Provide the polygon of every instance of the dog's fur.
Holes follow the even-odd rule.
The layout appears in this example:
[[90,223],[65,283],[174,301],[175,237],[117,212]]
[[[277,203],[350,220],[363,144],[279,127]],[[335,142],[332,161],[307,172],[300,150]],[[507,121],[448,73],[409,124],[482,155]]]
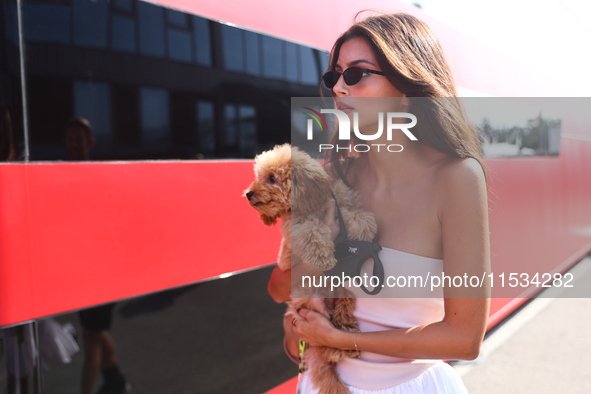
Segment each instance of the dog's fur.
[[[276,224],[277,217],[282,219],[281,230],[283,237],[278,258],[278,267],[285,271],[301,261],[323,271],[333,268],[336,263],[334,255],[334,245],[329,227],[322,221],[326,212],[333,200],[330,194],[331,188],[335,195],[347,229],[348,239],[354,240],[372,241],[377,232],[377,225],[373,214],[360,210],[360,199],[358,193],[347,187],[342,180],[335,180],[326,173],[321,165],[307,154],[285,143],[255,157],[255,180],[244,193],[252,207],[258,211],[263,222],[268,226]],[[312,347],[305,351],[305,362],[310,372],[312,381],[322,394],[342,394],[350,392],[339,378],[335,368],[337,362],[356,355],[356,350],[343,350],[326,347]],[[304,308],[314,310],[328,318],[335,327],[352,332],[358,331],[357,323],[353,317],[355,301],[350,292],[343,288],[339,288],[328,297],[336,298],[334,309],[330,310],[324,303],[314,302],[309,298],[292,299],[288,304],[286,315],[297,316],[297,310]]]

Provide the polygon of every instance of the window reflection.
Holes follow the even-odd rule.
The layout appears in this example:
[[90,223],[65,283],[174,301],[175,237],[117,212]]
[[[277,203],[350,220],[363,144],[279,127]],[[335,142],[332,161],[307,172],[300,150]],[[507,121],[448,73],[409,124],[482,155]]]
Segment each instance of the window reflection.
[[260,41],[259,39],[260,35],[246,30],[245,35],[246,61],[246,72],[249,74],[258,76],[260,73]]
[[215,143],[214,112],[214,108],[213,103],[205,101],[199,101],[197,104],[197,121],[199,134],[200,148],[200,153],[204,159],[214,157],[215,153]]
[[125,84],[112,84],[111,89],[112,95],[113,127],[118,147],[118,151],[123,151],[126,158],[135,158],[140,148],[141,142],[140,107],[139,91],[136,87]]
[[262,36],[263,62],[263,76],[270,78],[282,78],[284,74],[283,55],[283,43],[281,40],[268,36]]
[[18,46],[18,20],[16,4],[15,2],[7,2],[5,10],[6,32],[7,36],[11,43]]
[[235,105],[226,105],[224,111],[225,132],[225,143],[228,148],[234,150],[237,148],[238,138],[238,133],[239,129],[236,121],[237,117],[237,109]]
[[254,157],[257,151],[256,121],[256,111],[254,107],[250,106],[240,106],[238,109],[238,115],[240,138],[240,157]]
[[107,47],[107,33],[109,4],[107,0],[96,0],[94,1],[73,1],[73,8],[72,13],[73,21],[74,43],[77,45],[92,47],[103,48]]
[[[290,140],[290,115],[287,104],[292,96],[318,96],[319,74],[324,65],[317,50],[255,32],[214,22],[194,15],[138,0],[25,0],[24,5],[30,123],[32,160],[68,160],[63,144],[65,123],[73,116],[84,116],[94,125],[97,141],[90,156],[94,160],[129,159],[183,159],[229,157],[251,158],[261,151]],[[9,1],[6,14],[8,37],[12,29],[16,43],[16,7],[12,13]]]
[[131,12],[133,8],[132,7],[132,0],[113,0],[114,7],[117,9]]
[[188,28],[188,15],[185,13],[175,10],[171,9],[167,9],[166,11],[168,23],[175,26],[184,28]]
[[74,84],[74,106],[76,116],[86,118],[92,125],[94,135],[97,141],[97,145],[94,150],[100,150],[101,146],[112,143],[111,99],[110,85],[103,83],[93,83],[76,81]]
[[301,77],[300,82],[304,84],[310,85],[314,85],[318,86],[319,82],[320,74],[321,74],[314,56],[314,50],[311,48],[300,46],[300,55],[299,57],[300,61]]
[[191,35],[187,32],[180,31],[176,29],[168,29],[169,55],[171,59],[188,62],[192,61]]
[[318,52],[320,61],[320,75],[323,75],[328,69],[329,54],[326,52]]
[[157,148],[170,143],[169,128],[168,91],[161,89],[142,88],[140,92],[141,108],[141,125],[144,132],[143,137],[143,141],[150,147]]
[[136,52],[136,28],[134,19],[123,15],[113,14],[111,23],[112,23],[111,35],[112,45],[112,49],[117,51]]
[[192,19],[193,23],[195,44],[197,56],[196,58],[197,64],[208,66],[212,65],[210,36],[209,23],[206,19],[195,16],[194,15]]
[[[43,42],[70,43],[70,7],[65,6],[58,4],[48,4],[26,1],[23,8],[25,17],[24,19],[25,35],[29,41]],[[18,42],[18,28],[16,16],[16,7],[9,7],[11,38],[15,44]]]
[[286,76],[286,80],[297,83],[300,80],[298,70],[299,72],[299,64],[297,54],[297,47],[295,43],[285,42],[285,48]]
[[231,71],[243,71],[244,69],[243,35],[243,30],[225,25],[221,25],[224,65],[225,69]]
[[2,393],[6,387],[8,393],[28,393],[33,392],[38,387],[35,383],[38,372],[37,366],[38,362],[38,355],[35,336],[34,324],[28,323],[5,329],[0,331],[0,339],[2,340],[3,350],[0,359],[3,363],[0,367],[0,381]]
[[[297,368],[285,355],[282,344],[283,334],[281,322],[285,307],[273,302],[267,293],[266,286],[273,267],[268,267],[229,277],[151,294],[42,319],[35,322],[39,331],[39,344],[34,337],[34,324],[27,324],[0,330],[0,393],[7,393],[6,386],[20,384],[21,394],[34,392],[37,362],[35,354],[40,355],[42,394],[81,393],[83,382],[87,383],[83,393],[123,393],[122,387],[130,385],[132,393],[228,393],[257,394],[265,392],[297,375]],[[93,385],[88,379],[90,368],[84,369],[85,362],[91,362],[98,352],[105,357],[98,365],[107,364],[108,369],[99,371]],[[28,360],[16,376],[14,358],[17,354]],[[25,345],[18,353],[14,351],[20,337]],[[248,302],[244,302],[244,295],[248,295]]]
[[226,155],[230,157],[254,157],[257,151],[256,116],[256,108],[246,105],[226,105],[224,110],[225,120],[225,146],[227,150]]
[[138,2],[138,10],[140,37],[140,50],[142,53],[147,55],[163,57],[165,52],[164,29],[163,8],[155,5],[143,2]]

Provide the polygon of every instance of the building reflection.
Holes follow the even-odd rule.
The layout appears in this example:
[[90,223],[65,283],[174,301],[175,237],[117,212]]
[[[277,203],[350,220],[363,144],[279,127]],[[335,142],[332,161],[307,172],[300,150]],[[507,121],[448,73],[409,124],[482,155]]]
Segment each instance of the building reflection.
[[25,31],[32,160],[66,160],[67,154],[60,143],[63,124],[75,114],[87,118],[94,126],[97,143],[93,150],[93,160],[137,159],[250,158],[275,144],[289,141],[290,131],[289,101],[292,96],[317,96],[319,92],[319,77],[327,66],[327,52],[215,22],[196,16],[137,0],[75,0],[69,1],[29,0],[24,2]]

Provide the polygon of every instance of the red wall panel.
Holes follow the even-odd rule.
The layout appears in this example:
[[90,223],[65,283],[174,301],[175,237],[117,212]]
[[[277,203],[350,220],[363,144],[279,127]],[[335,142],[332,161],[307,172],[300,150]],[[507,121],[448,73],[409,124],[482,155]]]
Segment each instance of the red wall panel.
[[125,162],[103,163],[53,163],[0,165],[1,195],[0,237],[2,244],[0,270],[0,326],[181,285],[214,277],[227,272],[234,272],[272,263],[276,260],[280,238],[279,228],[265,227],[241,194],[253,178],[252,161],[211,162]]
[[27,182],[27,167],[23,165],[2,164],[0,168],[0,326],[33,318],[36,314],[33,284],[34,270],[31,258],[32,247],[30,236]]

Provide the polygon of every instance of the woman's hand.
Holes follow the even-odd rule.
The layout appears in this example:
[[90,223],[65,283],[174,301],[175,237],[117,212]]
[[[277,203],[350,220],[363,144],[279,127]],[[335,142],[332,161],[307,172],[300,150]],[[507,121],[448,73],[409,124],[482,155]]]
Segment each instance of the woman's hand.
[[283,319],[284,336],[284,340],[285,348],[291,357],[292,361],[298,364],[299,352],[299,337],[295,332],[292,323],[292,317],[286,314]]
[[[294,332],[299,335],[299,338],[311,346],[325,346],[334,347],[333,342],[334,336],[340,331],[332,325],[329,320],[319,313],[308,309],[300,309],[296,318],[294,329]],[[312,302],[324,303],[324,299],[320,298],[314,298]]]
[[334,242],[340,234],[340,228],[337,214],[336,213],[336,207],[334,199],[330,199],[329,206],[325,215],[323,219],[323,223],[327,225],[331,232],[332,241]]

